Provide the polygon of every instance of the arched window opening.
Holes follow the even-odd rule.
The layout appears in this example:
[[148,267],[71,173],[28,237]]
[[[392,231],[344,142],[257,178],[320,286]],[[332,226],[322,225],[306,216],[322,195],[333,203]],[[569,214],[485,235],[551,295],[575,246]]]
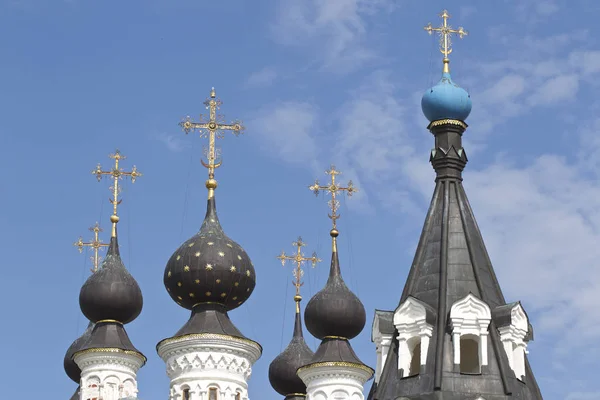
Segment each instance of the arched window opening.
[[190,389],[188,388],[184,388],[183,391],[182,400],[190,400]]
[[209,388],[209,394],[208,399],[211,400],[218,400],[218,395],[217,388],[211,387],[213,388]]
[[420,340],[415,343],[415,344],[412,349],[411,360],[409,371],[409,376],[417,375],[420,373],[421,359],[421,344]]
[[478,337],[471,335],[465,335],[460,337],[460,372],[466,374],[481,374],[481,369],[479,353],[479,342]]
[[236,400],[241,400],[241,394],[240,392],[236,392],[235,399]]

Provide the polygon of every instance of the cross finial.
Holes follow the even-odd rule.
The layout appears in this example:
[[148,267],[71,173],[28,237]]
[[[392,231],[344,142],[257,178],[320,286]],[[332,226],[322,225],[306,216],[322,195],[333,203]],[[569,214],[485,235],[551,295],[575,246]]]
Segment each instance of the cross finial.
[[208,169],[209,174],[209,178],[206,185],[209,190],[209,197],[212,197],[214,189],[218,186],[214,176],[215,169],[221,166],[220,151],[215,146],[215,138],[224,138],[224,131],[230,131],[237,136],[243,132],[245,128],[239,121],[235,121],[230,124],[222,123],[224,117],[216,114],[223,102],[216,97],[216,93],[214,87],[210,90],[210,97],[203,103],[209,111],[209,117],[207,121],[203,121],[202,114],[200,117],[200,122],[192,122],[189,116],[184,119],[179,125],[182,127],[186,134],[192,131],[196,131],[200,133],[200,137],[209,137],[209,146],[203,150],[208,162],[201,161],[202,165]]
[[296,312],[299,313],[299,303],[302,298],[300,294],[300,289],[303,285],[302,278],[304,274],[302,267],[306,261],[311,261],[313,269],[317,263],[322,261],[317,256],[316,252],[313,252],[312,257],[305,257],[301,248],[306,246],[306,245],[299,236],[296,241],[292,243],[292,246],[296,247],[297,251],[295,255],[287,255],[284,250],[277,258],[281,261],[282,265],[285,266],[287,260],[295,262],[295,267],[293,271],[293,275],[294,279],[293,283],[296,289],[296,293],[294,299],[296,303]]
[[438,32],[440,36],[440,51],[444,56],[443,60],[444,66],[443,73],[449,73],[449,60],[448,56],[452,53],[452,43],[451,38],[453,34],[457,34],[461,39],[469,34],[463,27],[459,27],[457,30],[453,29],[448,23],[448,19],[451,18],[451,17],[446,9],[439,15],[443,21],[441,26],[438,28],[433,28],[431,22],[423,28],[431,35],[434,32]]
[[130,177],[133,184],[137,178],[143,175],[139,172],[138,172],[135,165],[133,166],[131,171],[127,172],[119,167],[119,161],[126,158],[117,148],[115,152],[108,157],[115,160],[114,168],[109,171],[103,171],[100,164],[91,172],[95,175],[100,182],[102,177],[106,175],[110,176],[113,180],[113,185],[110,187],[113,197],[110,201],[113,206],[113,214],[111,217],[111,221],[113,224],[112,237],[116,237],[116,225],[119,220],[117,213],[117,207],[123,200],[118,198],[122,188],[119,185],[119,181],[124,177]]
[[109,245],[101,242],[103,241],[99,239],[99,233],[104,231],[99,227],[98,221],[94,226],[88,229],[94,233],[94,239],[89,242],[83,242],[81,235],[78,240],[78,241],[73,244],[78,247],[80,253],[82,253],[84,246],[93,248],[94,254],[91,258],[94,267],[90,270],[94,273],[97,272],[98,268],[101,258],[98,251],[105,247]]
[[347,192],[348,196],[352,196],[352,194],[358,192],[358,188],[354,187],[351,179],[348,183],[347,187],[343,187],[336,183],[336,176],[341,174],[341,172],[335,169],[335,165],[331,165],[330,169],[324,172],[332,177],[329,185],[325,186],[320,186],[318,180],[315,180],[315,183],[308,188],[316,194],[317,196],[321,190],[328,192],[331,196],[331,200],[328,201],[328,204],[331,209],[331,214],[327,214],[332,221],[333,225],[332,232],[337,230],[337,220],[341,216],[336,212],[339,208],[339,202],[337,199],[337,192]]

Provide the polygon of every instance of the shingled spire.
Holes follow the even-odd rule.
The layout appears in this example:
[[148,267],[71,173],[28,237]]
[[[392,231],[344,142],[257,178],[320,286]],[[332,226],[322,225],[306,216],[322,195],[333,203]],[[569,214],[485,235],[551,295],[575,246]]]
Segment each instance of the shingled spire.
[[409,275],[396,311],[377,312],[373,326],[373,338],[378,347],[377,375],[368,399],[386,400],[401,399],[442,399],[446,400],[471,399],[499,400],[503,399],[543,399],[525,354],[528,341],[532,339],[532,328],[520,303],[507,304],[499,285],[462,183],[462,172],[468,160],[462,145],[462,136],[467,127],[465,121],[471,109],[471,96],[452,81],[449,70],[450,34],[467,35],[464,29],[453,30],[447,23],[449,16],[445,10],[441,15],[444,24],[439,28],[425,27],[430,32],[439,32],[444,62],[442,80],[422,97],[423,112],[430,121],[428,128],[435,138],[435,147],[429,157],[436,174],[436,185]]

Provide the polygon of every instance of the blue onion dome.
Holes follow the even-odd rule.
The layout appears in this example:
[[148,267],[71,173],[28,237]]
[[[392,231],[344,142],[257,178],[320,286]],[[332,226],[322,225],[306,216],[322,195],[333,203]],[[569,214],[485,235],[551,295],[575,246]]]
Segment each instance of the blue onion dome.
[[82,335],[73,342],[66,352],[64,359],[64,369],[69,378],[76,383],[80,384],[80,378],[81,370],[78,366],[73,359],[73,355],[80,350],[85,343],[89,340],[90,336],[95,324],[93,322],[89,322],[88,326]]
[[176,303],[185,308],[191,310],[197,305],[208,303],[215,303],[224,305],[227,310],[235,309],[245,302],[253,292],[255,285],[255,272],[252,262],[244,249],[225,234],[220,224],[217,214],[214,193],[208,199],[206,216],[198,233],[183,243],[173,254],[167,263],[164,273],[164,284],[170,296]]
[[305,310],[305,320],[307,328],[312,335],[320,339],[324,339],[328,337],[337,337],[351,339],[357,336],[365,326],[366,318],[365,308],[356,295],[349,290],[342,278],[339,263],[336,240],[339,231],[333,229],[331,233],[333,241],[333,251],[329,277],[325,287],[311,298]]
[[470,96],[466,90],[460,87],[452,81],[451,76],[449,72],[444,72],[440,81],[423,95],[421,103],[423,113],[430,122],[447,119],[465,121],[471,112],[472,104]]
[[294,330],[292,339],[284,351],[275,358],[271,363],[269,367],[269,380],[272,387],[280,394],[284,396],[288,399],[293,396],[304,395],[306,392],[306,386],[303,381],[299,378],[296,372],[300,367],[309,364],[314,354],[305,342],[303,335],[302,328],[301,315],[299,311],[299,300],[296,300],[298,305],[295,319]]
[[141,291],[136,281],[126,269],[120,257],[116,232],[111,238],[107,254],[98,271],[90,276],[81,289],[79,299],[81,311],[91,322],[118,322],[126,324],[134,320],[141,312],[143,305],[143,299]]

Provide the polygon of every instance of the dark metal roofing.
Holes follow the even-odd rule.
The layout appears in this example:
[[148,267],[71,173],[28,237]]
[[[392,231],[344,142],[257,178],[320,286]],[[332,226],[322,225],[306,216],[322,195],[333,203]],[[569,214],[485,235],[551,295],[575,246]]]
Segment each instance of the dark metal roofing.
[[233,324],[228,315],[226,307],[222,304],[212,303],[202,303],[195,306],[192,311],[190,318],[186,323],[173,337],[177,337],[192,334],[208,333],[225,335],[247,339]]
[[122,324],[113,322],[98,322],[94,327],[88,340],[84,343],[82,345],[79,351],[83,351],[91,349],[119,349],[121,350],[135,352],[139,354],[143,357],[143,355],[140,351],[136,349],[130,340],[124,327]]
[[81,346],[86,343],[90,336],[94,326],[94,322],[89,322],[88,326],[82,335],[73,342],[66,352],[64,359],[64,369],[69,378],[79,385],[80,379],[81,369],[77,365],[73,359],[73,355],[80,350]]
[[[348,289],[341,275],[337,250],[333,250],[329,276],[325,287],[312,297],[306,306],[305,315],[305,320],[308,331],[314,336],[320,339],[330,336],[338,336],[350,339],[358,335],[364,327],[366,320],[366,313],[363,305],[356,295]],[[334,243],[337,238],[333,237]]]
[[[395,331],[395,327],[393,324],[393,319],[394,311],[375,310],[374,316],[374,320],[373,325],[377,321],[380,333],[392,335]],[[375,340],[372,336],[370,340]]]
[[242,247],[227,236],[220,225],[216,210],[215,196],[208,199],[206,216],[199,232],[191,238],[186,241],[173,253],[166,266],[164,273],[164,284],[170,296],[175,302],[183,307],[191,310],[196,304],[210,302],[223,304],[230,310],[238,307],[249,298],[255,286],[255,270],[249,257]]
[[306,386],[296,373],[297,369],[309,363],[314,355],[313,351],[309,348],[305,341],[303,336],[301,316],[300,312],[296,312],[295,319],[294,329],[292,338],[286,349],[273,360],[269,367],[269,380],[273,388],[280,394],[286,397],[287,400],[296,395],[306,394]]
[[117,237],[112,236],[106,256],[99,270],[90,276],[81,288],[79,299],[81,310],[88,319],[94,322],[105,320],[115,320],[125,324],[134,320],[141,312],[143,305],[143,299],[141,291],[136,281],[126,269],[120,257]]
[[70,400],[80,400],[80,387],[79,385],[73,394],[70,398]]
[[337,338],[325,338],[321,343],[310,361],[310,364],[332,362],[344,362],[362,365],[365,365],[358,357],[352,348],[348,340]]
[[468,161],[461,142],[465,126],[449,123],[430,125],[436,143],[430,159],[436,172],[436,185],[410,272],[400,302],[412,296],[434,308],[438,316],[431,339],[425,369],[419,375],[401,378],[398,372],[398,341],[394,338],[377,387],[371,393],[368,400],[417,399],[460,400],[481,397],[487,400],[505,400],[509,399],[532,400],[543,399],[526,358],[526,377],[524,382],[517,379],[509,365],[494,320],[490,323],[488,341],[488,364],[479,375],[467,375],[456,372],[452,363],[452,344],[448,321],[449,312],[453,303],[471,293],[484,301],[492,309],[506,304],[462,183],[462,170]]

